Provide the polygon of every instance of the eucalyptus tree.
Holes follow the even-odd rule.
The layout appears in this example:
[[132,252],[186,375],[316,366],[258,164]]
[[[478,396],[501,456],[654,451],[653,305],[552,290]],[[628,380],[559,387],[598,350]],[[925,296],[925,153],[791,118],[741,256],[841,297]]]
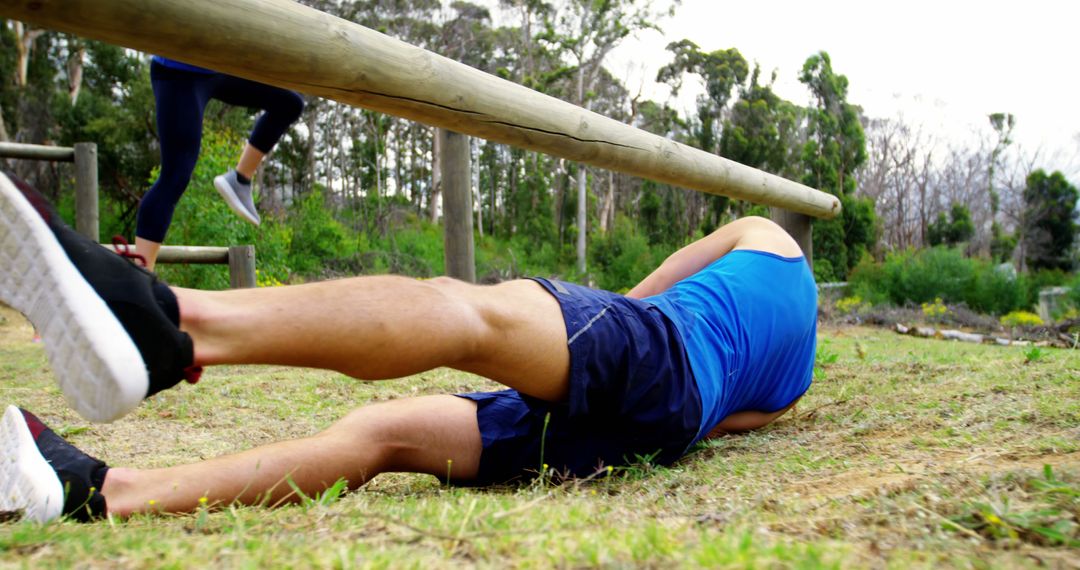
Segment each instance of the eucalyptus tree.
[[[652,0],[562,0],[555,15],[547,21],[547,28],[541,38],[567,55],[572,65],[574,81],[571,101],[588,109],[592,106],[593,92],[605,59],[623,40],[638,31],[657,28],[657,23],[663,13],[654,10]],[[587,194],[587,168],[578,164],[577,181],[577,270],[584,274],[586,270]],[[677,0],[668,7],[668,14],[673,13]]]
[[[693,141],[694,146],[715,154],[722,154],[721,147],[722,133],[738,88],[745,82],[749,73],[749,65],[738,49],[733,47],[706,52],[691,40],[685,39],[668,44],[667,48],[673,55],[673,61],[659,70],[656,81],[668,84],[677,96],[688,76],[696,77],[704,87],[704,93],[697,97],[697,114]],[[720,224],[730,205],[730,198],[703,194],[690,197],[689,217],[707,233]]]
[[859,260],[876,242],[876,218],[872,201],[854,196],[857,185],[856,170],[867,160],[866,143],[859,107],[847,101],[848,79],[834,72],[829,55],[823,51],[809,57],[804,64],[799,80],[809,88],[814,99],[814,105],[808,110],[807,139],[802,149],[803,183],[840,197],[843,209],[840,215],[831,220],[814,220],[814,239],[815,271],[821,279],[843,279]]

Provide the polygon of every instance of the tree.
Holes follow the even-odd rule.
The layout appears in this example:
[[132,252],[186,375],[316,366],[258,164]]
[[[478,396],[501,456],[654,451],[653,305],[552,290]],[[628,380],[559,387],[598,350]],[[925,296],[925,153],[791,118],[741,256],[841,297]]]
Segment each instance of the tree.
[[[818,276],[823,279],[843,279],[859,261],[863,253],[869,251],[876,242],[876,217],[872,200],[853,196],[858,184],[854,173],[867,159],[865,136],[860,119],[861,109],[847,101],[848,78],[833,71],[829,54],[820,52],[806,59],[799,81],[807,85],[815,99],[815,104],[808,112],[808,136],[802,150],[803,182],[810,186],[840,197],[843,210],[834,220],[814,220],[814,235],[815,263],[827,260]],[[832,275],[827,274],[826,269],[831,269]]]
[[760,67],[755,67],[749,83],[739,89],[739,97],[732,107],[723,128],[720,139],[719,154],[746,165],[782,175],[790,172],[792,161],[790,156],[797,134],[798,109],[794,104],[779,97],[771,90],[776,78],[775,72],[768,85],[759,83]]
[[1059,170],[1048,175],[1040,168],[1029,175],[1024,193],[1025,210],[1022,230],[1024,249],[1021,254],[1028,267],[1035,269],[1054,269],[1071,270],[1074,265],[1073,247],[1078,229],[1077,203],[1080,196],[1077,189],[1071,185]]
[[[736,48],[721,49],[705,53],[692,41],[685,39],[668,45],[667,49],[674,54],[674,60],[658,72],[657,81],[669,84],[674,95],[678,93],[687,74],[697,76],[705,88],[705,93],[699,96],[697,102],[697,123],[692,127],[694,134],[691,144],[708,152],[723,155],[721,141],[722,135],[736,89],[745,81],[749,73],[749,67],[746,60]],[[722,196],[698,194],[689,198],[689,213],[696,223],[700,220],[703,232],[708,233],[721,223],[728,210],[731,200]],[[701,219],[696,215],[703,210]]]
[[[555,21],[549,20],[547,31],[542,35],[542,39],[557,46],[569,55],[574,66],[575,87],[573,97],[575,103],[590,110],[591,91],[600,75],[601,66],[609,53],[631,34],[644,29],[655,29],[658,15],[652,11],[652,0],[566,0],[564,9]],[[587,168],[579,164],[577,175],[578,196],[577,231],[577,267],[579,272],[584,273],[586,268],[587,196]]]
[[944,212],[939,213],[937,220],[929,225],[927,232],[927,240],[930,246],[943,245],[941,244],[952,246],[969,241],[974,234],[974,226],[968,208],[962,204],[954,203],[947,218]]
[[1000,196],[995,187],[995,171],[1003,153],[1012,142],[1011,134],[1015,124],[1015,116],[1010,113],[994,113],[989,116],[990,122],[997,136],[997,141],[991,153],[988,169],[988,196],[990,201],[992,218],[996,218],[1000,205]]

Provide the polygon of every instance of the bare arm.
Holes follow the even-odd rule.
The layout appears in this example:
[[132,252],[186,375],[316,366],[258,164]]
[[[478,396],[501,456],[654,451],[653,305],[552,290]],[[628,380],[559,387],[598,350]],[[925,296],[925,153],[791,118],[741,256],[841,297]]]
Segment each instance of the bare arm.
[[732,414],[726,417],[715,426],[705,438],[711,438],[730,433],[744,432],[762,427],[772,422],[794,407],[798,400],[798,399],[783,409],[769,413],[757,411],[745,411]]
[[792,238],[779,226],[767,219],[758,217],[746,217],[722,226],[711,234],[680,249],[670,256],[653,272],[627,293],[627,297],[642,298],[661,293],[680,280],[693,274],[735,249],[752,249],[769,252],[788,257],[801,256],[802,252]]

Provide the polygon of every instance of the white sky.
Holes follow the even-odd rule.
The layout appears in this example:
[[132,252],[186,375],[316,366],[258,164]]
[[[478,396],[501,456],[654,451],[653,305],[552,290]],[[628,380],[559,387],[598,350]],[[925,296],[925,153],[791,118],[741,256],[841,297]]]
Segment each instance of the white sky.
[[[1013,138],[1027,155],[1037,151],[1051,164],[1037,165],[1050,169],[1076,170],[1080,149],[1080,3],[1075,0],[1024,0],[1017,2],[954,0],[908,0],[901,2],[830,0],[685,0],[674,16],[660,24],[665,33],[646,32],[624,43],[607,61],[607,67],[624,81],[632,93],[641,88],[650,99],[666,101],[668,90],[653,83],[658,69],[672,59],[665,45],[687,37],[706,51],[736,46],[748,61],[760,63],[766,80],[774,68],[779,74],[774,88],[780,96],[802,105],[810,103],[809,93],[796,79],[806,58],[822,49],[830,54],[835,71],[849,78],[849,101],[861,106],[869,117],[903,117],[906,121],[945,140],[966,144],[989,133],[988,113],[1011,112],[1018,118]],[[675,106],[683,112],[692,109],[695,94],[686,83]]]

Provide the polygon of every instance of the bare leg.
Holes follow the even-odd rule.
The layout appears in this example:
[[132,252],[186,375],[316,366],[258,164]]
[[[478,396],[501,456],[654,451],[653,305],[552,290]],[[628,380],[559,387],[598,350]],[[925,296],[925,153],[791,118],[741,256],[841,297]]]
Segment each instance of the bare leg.
[[235,454],[175,467],[145,470],[110,468],[102,487],[109,513],[119,516],[148,511],[187,512],[196,509],[204,496],[210,506],[233,503],[273,505],[298,499],[285,479],[290,478],[309,497],[322,491],[344,477],[352,490],[382,472],[401,471],[445,475],[449,472],[455,479],[469,480],[476,476],[482,447],[474,402],[452,396],[430,396],[393,401],[357,409],[325,431],[308,438],[275,443]]
[[135,246],[137,254],[142,256],[146,261],[146,269],[150,271],[154,270],[161,244],[140,237],[136,237],[136,242]]
[[445,365],[482,375],[533,396],[555,402],[567,396],[569,361],[566,330],[558,303],[541,285],[527,279],[490,286],[475,286],[444,277],[425,281],[393,276],[373,276],[286,287],[212,292],[177,289],[182,328],[193,337],[196,365],[251,363],[276,364],[332,369],[366,380],[398,378]]
[[256,170],[265,157],[265,153],[254,147],[250,143],[246,143],[235,169],[236,171],[249,179],[253,178]]

